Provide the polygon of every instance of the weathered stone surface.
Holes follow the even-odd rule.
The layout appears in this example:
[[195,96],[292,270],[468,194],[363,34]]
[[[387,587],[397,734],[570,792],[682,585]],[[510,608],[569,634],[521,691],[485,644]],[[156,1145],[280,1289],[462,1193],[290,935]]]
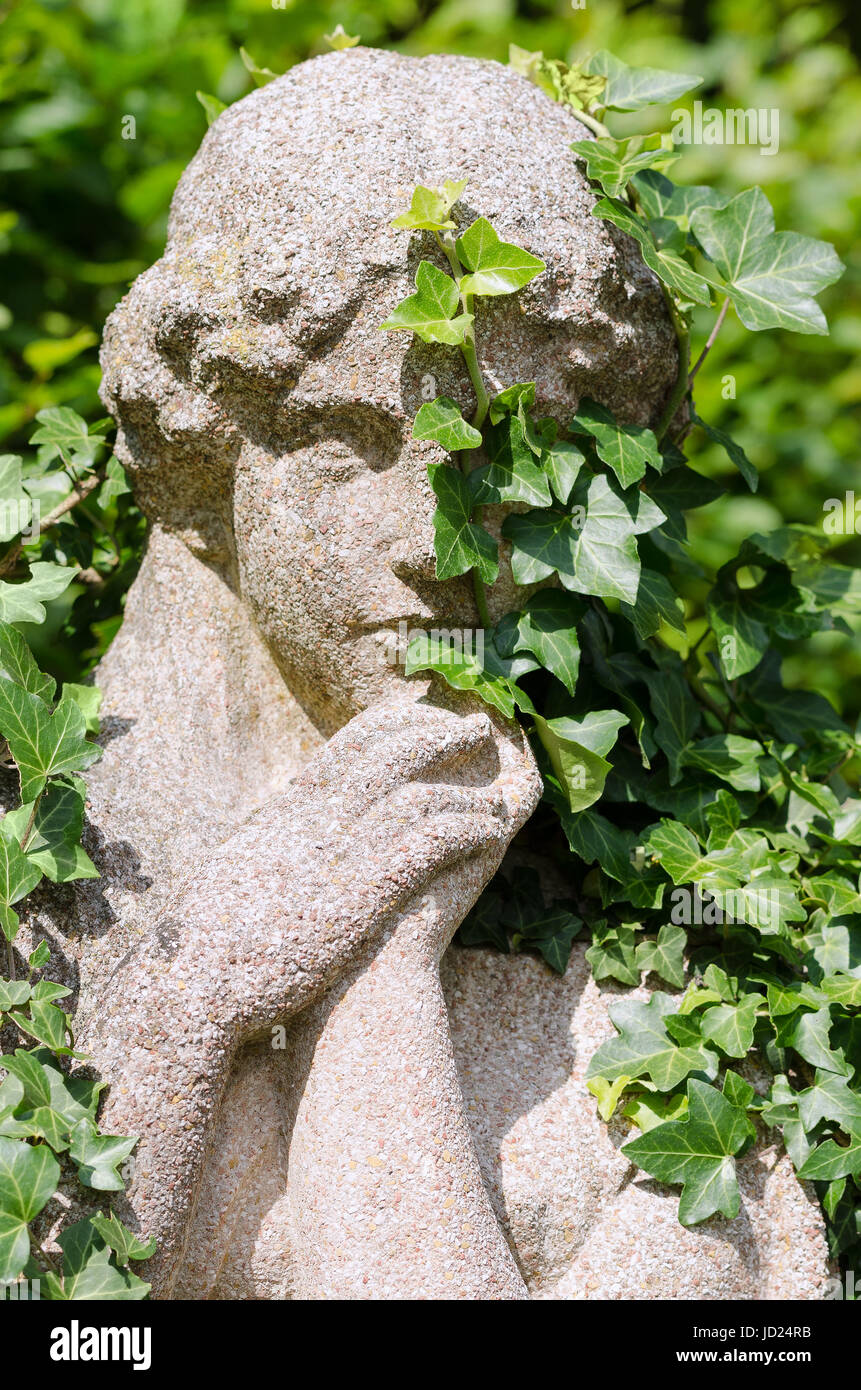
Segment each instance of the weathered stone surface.
[[[104,1125],[141,1135],[126,1218],[160,1238],[150,1272],[158,1297],[384,1297],[817,1296],[826,1268],[821,1222],[809,1197],[766,1148],[745,1160],[743,1214],[687,1233],[676,1225],[674,1195],[634,1177],[581,1083],[586,1059],[612,1026],[578,949],[562,982],[537,961],[450,950],[438,966],[455,929],[537,802],[540,781],[523,737],[478,705],[403,677],[385,658],[396,625],[474,625],[469,584],[436,580],[426,464],[438,451],[409,437],[425,376],[466,403],[470,393],[456,353],[377,331],[431,245],[388,226],[416,183],[470,176],[462,216],[481,215],[547,261],[548,271],[518,296],[494,304],[477,326],[482,363],[498,383],[537,379],[540,404],[565,421],[583,393],[642,423],[656,416],[675,373],[674,344],[656,284],[627,240],[589,214],[593,199],[567,147],[582,128],[523,79],[495,64],[451,57],[416,60],[358,49],[305,63],[224,113],[209,133],[175,196],[167,250],[113,314],[104,337],[105,401],[120,425],[118,450],[154,527],[122,629],[97,675],[105,694],[105,757],[90,774],[91,851],[105,878],[38,903],[27,932],[51,939],[58,969],[81,987],[76,1036],[110,1082]],[[504,577],[496,607],[509,607]]]

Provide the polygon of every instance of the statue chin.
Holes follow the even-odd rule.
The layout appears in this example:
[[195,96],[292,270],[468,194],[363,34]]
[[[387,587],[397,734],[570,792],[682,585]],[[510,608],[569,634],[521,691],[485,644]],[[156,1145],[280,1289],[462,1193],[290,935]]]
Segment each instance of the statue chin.
[[[378,326],[412,282],[420,242],[389,226],[415,182],[469,176],[466,205],[547,262],[548,274],[489,310],[478,340],[488,380],[535,381],[544,412],[565,422],[584,393],[642,424],[655,416],[676,374],[675,341],[658,286],[628,239],[591,215],[593,197],[568,145],[585,134],[572,114],[505,67],[454,56],[418,59],[358,48],[305,62],[227,110],[212,127],[175,194],[165,257],[134,285],[106,327],[104,401],[122,429],[122,458],[153,527],[121,630],[95,677],[104,692],[105,755],[90,777],[90,851],[104,877],[47,910],[80,993],[79,1034],[109,1085],[103,1125],[141,1136],[125,1220],[160,1240],[150,1272],[156,1298],[786,1298],[822,1296],[829,1271],[823,1227],[784,1155],[762,1143],[739,1162],[742,1215],[686,1230],[677,1223],[675,1194],[632,1174],[618,1147],[628,1134],[600,1120],[583,1078],[590,1055],[613,1031],[607,1010],[619,991],[592,981],[579,944],[562,979],[536,958],[450,946],[453,935],[538,803],[542,784],[524,736],[475,698],[403,675],[410,630],[477,626],[469,582],[436,580],[428,462],[444,457],[436,444],[413,441],[410,427],[432,371],[435,391],[468,402],[470,386],[453,352],[434,353]],[[549,897],[557,869],[535,860]],[[499,611],[511,606],[503,574]]]

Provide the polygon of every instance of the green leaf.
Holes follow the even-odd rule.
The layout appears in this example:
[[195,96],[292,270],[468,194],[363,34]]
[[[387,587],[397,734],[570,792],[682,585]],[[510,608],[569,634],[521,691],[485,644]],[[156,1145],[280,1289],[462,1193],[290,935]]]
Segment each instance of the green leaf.
[[761,783],[758,761],[763,755],[763,749],[759,742],[735,734],[723,734],[708,737],[691,744],[684,752],[682,760],[687,765],[700,768],[726,781],[737,791],[758,791]]
[[325,34],[324,38],[332,50],[338,51],[356,46],[360,43],[360,35],[353,36],[346,33],[342,24],[338,23],[330,34]]
[[269,69],[259,66],[244,47],[240,47],[239,54],[243,65],[253,78],[257,87],[262,86],[280,75]]
[[721,669],[728,680],[732,680],[753,670],[760,662],[770,643],[770,634],[766,625],[751,615],[744,591],[727,594],[715,588],[709,596],[707,607],[709,621],[717,639]]
[[727,1070],[724,1077],[723,1092],[730,1103],[743,1110],[749,1109],[757,1096],[754,1087],[732,1070]]
[[475,568],[485,583],[493,583],[498,573],[498,543],[479,525],[471,521],[471,513],[474,503],[466,480],[459,470],[446,464],[435,463],[428,465],[428,475],[438,503],[434,518],[435,544],[437,577],[441,579],[456,577]]
[[154,1237],[144,1243],[112,1212],[109,1218],[100,1213],[90,1218],[92,1225],[104,1241],[115,1253],[120,1264],[124,1265],[133,1260],[138,1261],[149,1259],[155,1252],[156,1242]]
[[12,981],[5,979],[0,979],[0,1012],[6,1012],[15,1007],[26,1003],[30,996],[30,985],[25,981]]
[[517,686],[517,677],[525,671],[535,668],[535,663],[523,657],[517,661],[507,661],[497,653],[492,642],[477,644],[446,641],[432,631],[418,634],[410,641],[406,654],[405,673],[410,675],[419,670],[432,670],[441,675],[453,688],[471,690],[509,718],[514,718],[515,706],[535,714],[531,699]]
[[[32,863],[21,850],[14,826],[9,824],[8,816],[0,820],[0,928],[8,941],[13,939],[18,929],[18,916],[11,910],[12,905],[27,895],[39,883],[43,873],[38,865]],[[9,683],[0,681],[0,687]]]
[[729,434],[702,420],[691,405],[690,410],[691,417],[705,432],[713,441],[722,447],[733,464],[738,470],[752,492],[757,492],[759,478],[756,468],[750,461],[742,448]]
[[51,783],[40,800],[26,848],[26,858],[42,870],[52,882],[66,882],[78,879],[99,877],[98,871],[78,841],[82,831],[86,792],[85,784],[79,779],[58,780]]
[[0,542],[8,542],[18,535],[29,526],[32,514],[31,499],[22,486],[22,459],[19,455],[6,454],[0,456]]
[[99,712],[102,699],[102,692],[98,687],[91,685],[83,685],[65,681],[62,688],[62,698],[67,696],[75,701],[84,716],[87,732],[98,733],[100,728]]
[[430,262],[424,260],[419,263],[415,281],[417,292],[400,302],[380,327],[386,329],[413,332],[424,341],[455,345],[463,343],[473,318],[471,314],[457,312],[460,302],[458,287],[450,276]]
[[36,416],[39,426],[32,434],[30,442],[40,446],[40,455],[44,462],[57,457],[67,458],[80,467],[91,466],[99,449],[104,442],[105,436],[99,433],[90,433],[86,421],[70,407],[49,407],[39,411]]
[[658,745],[665,753],[668,761],[670,781],[673,785],[679,781],[684,750],[696,732],[700,721],[700,713],[682,669],[678,666],[666,666],[651,685],[649,693],[650,706],[656,718],[655,735]]
[[41,941],[28,958],[28,965],[31,971],[39,969],[46,965],[50,959],[50,947],[46,941]]
[[726,281],[725,289],[745,326],[753,330],[780,327],[803,333],[827,334],[826,320],[813,296],[838,279],[844,269],[831,244],[795,233],[774,231],[774,211],[760,188],[744,190],[722,208],[698,207],[691,219],[691,228],[706,254]]
[[764,1001],[761,995],[750,994],[744,997],[737,1005],[723,1003],[707,1009],[702,1015],[701,1028],[703,1038],[713,1042],[728,1055],[737,1058],[745,1057],[752,1047],[757,1010]]
[[51,1296],[56,1300],[71,1301],[140,1301],[148,1295],[151,1286],[127,1270],[118,1268],[112,1257],[111,1249],[91,1219],[86,1218],[66,1228],[57,1238],[63,1253],[63,1278],[61,1283],[54,1275],[48,1281]]
[[450,217],[451,209],[462,195],[468,183],[467,178],[459,181],[447,180],[439,187],[432,187],[417,186],[414,191],[409,211],[395,218],[390,224],[394,227],[400,229],[441,231],[454,229],[456,224]]
[[101,749],[85,740],[86,726],[84,716],[74,700],[65,695],[53,713],[42,700],[8,681],[0,679],[0,731],[6,738],[20,775],[22,801],[31,802],[43,791],[48,777],[62,773],[82,770],[92,764],[101,754]]
[[580,812],[593,804],[600,798],[611,765],[603,755],[615,743],[619,727],[628,721],[627,716],[613,710],[593,712],[582,719],[558,718],[549,721],[536,714],[535,729],[573,812]]
[[83,1185],[100,1190],[123,1191],[125,1185],[123,1179],[115,1169],[129,1157],[137,1142],[135,1138],[101,1134],[94,1123],[87,1119],[81,1119],[71,1132],[70,1157],[78,1166],[78,1176]]
[[617,423],[611,411],[594,401],[584,398],[579,403],[577,413],[570,427],[573,433],[589,434],[595,441],[595,446],[601,460],[612,468],[623,488],[627,488],[644,476],[648,464],[659,472],[663,463],[654,433],[648,428],[632,425],[623,426]]
[[654,223],[645,224],[626,203],[617,198],[606,197],[599,200],[592,209],[592,215],[610,221],[638,242],[644,262],[681,300],[707,305],[712,303],[712,291],[708,281],[694,270],[674,248],[659,246],[654,233]]
[[28,1225],[54,1195],[59,1181],[60,1167],[50,1150],[43,1144],[34,1146],[14,1139],[0,1138],[0,1283],[17,1279],[30,1255]]
[[602,1044],[588,1064],[586,1080],[599,1075],[611,1081],[624,1074],[636,1078],[647,1074],[660,1090],[672,1090],[694,1070],[714,1077],[717,1073],[717,1055],[702,1045],[680,1047],[667,1033],[664,1017],[675,1009],[675,1002],[666,994],[656,990],[647,1003],[637,1000],[624,1000],[610,1007],[610,1016],[619,1036]]
[[44,561],[33,561],[30,565],[30,575],[26,580],[14,583],[0,581],[0,621],[7,623],[27,622],[40,623],[46,619],[46,610],[42,601],[55,598],[65,591],[79,572],[75,566],[64,566]]
[[657,973],[672,986],[680,989],[685,987],[685,969],[684,954],[687,938],[686,932],[681,927],[665,923],[660,928],[656,939],[645,939],[638,944],[636,952],[636,963],[639,971]]
[[529,651],[574,694],[578,677],[580,654],[576,625],[583,613],[583,604],[581,600],[563,591],[544,589],[533,595],[520,612],[507,614],[496,626],[493,639],[497,649],[503,657],[512,657],[518,652]]
[[684,602],[676,593],[666,576],[650,568],[642,568],[635,605],[621,604],[621,610],[633,624],[638,635],[644,641],[659,631],[663,622],[682,634],[686,633]]
[[821,988],[830,999],[848,1008],[861,1008],[861,980],[847,975],[837,975],[824,978],[821,983]]
[[632,1121],[641,1131],[645,1132],[687,1113],[688,1109],[688,1100],[687,1095],[664,1096],[656,1094],[643,1093],[628,1102],[622,1112],[624,1116]]
[[206,116],[208,126],[211,126],[221,113],[227,108],[225,103],[215,96],[198,89],[195,94],[197,99],[203,108]]
[[621,139],[606,137],[572,142],[570,149],[585,162],[589,179],[598,183],[608,197],[615,198],[622,192],[637,171],[647,168],[664,167],[678,158],[681,153],[673,150],[671,136],[656,133],[649,135],[636,135]]
[[451,398],[442,396],[422,405],[416,417],[413,428],[413,438],[419,440],[433,439],[450,453],[479,447],[482,442],[482,433],[469,424],[463,417],[459,407]]
[[563,506],[568,502],[585,459],[583,452],[572,442],[553,440],[546,444],[540,457],[541,466],[548,478],[555,496]]
[[600,1077],[594,1078],[587,1083],[587,1089],[598,1099],[598,1112],[601,1119],[606,1123],[612,1118],[619,1100],[626,1087],[632,1078],[623,1075],[611,1083]]
[[548,577],[556,570],[565,588],[576,592],[616,598],[635,604],[640,574],[640,563],[635,536],[658,526],[665,516],[645,494],[636,490],[629,499],[622,496],[604,475],[595,475],[575,489],[576,506],[586,515],[581,525],[579,514],[548,510],[508,516],[503,525],[503,534],[512,541],[512,569],[516,583],[531,584]]
[[679,1219],[683,1225],[693,1225],[718,1212],[731,1219],[739,1213],[740,1202],[733,1155],[755,1138],[755,1130],[745,1113],[712,1086],[691,1078],[687,1084],[689,1108],[687,1118],[660,1125],[622,1147],[624,1155],[661,1182],[683,1184],[679,1208]]
[[461,925],[458,937],[460,944],[467,946],[491,946],[503,953],[509,953],[508,933],[500,920],[504,901],[501,892],[497,886],[498,880],[494,880],[484,891]]
[[482,217],[476,220],[456,241],[456,252],[469,273],[460,280],[461,293],[491,296],[507,294],[520,289],[545,270],[545,263],[513,243],[503,242],[487,219]]
[[96,493],[96,499],[99,507],[104,510],[118,497],[131,494],[132,490],[122,466],[113,455],[107,462],[105,479]]
[[737,860],[736,852],[727,848],[704,854],[691,831],[679,822],[662,819],[658,825],[650,829],[644,841],[651,852],[659,856],[661,864],[676,884],[705,883],[712,889],[719,890],[738,888],[739,880],[735,867]]
[[727,201],[716,189],[710,186],[677,185],[660,172],[647,170],[637,174],[633,180],[639,200],[648,219],[662,224],[671,221],[685,234],[689,233],[691,217],[698,207],[724,207]]
[[593,926],[592,937],[593,943],[584,954],[596,980],[611,978],[630,986],[640,984],[640,968],[637,962],[634,929],[624,924],[614,925],[602,923]]
[[476,504],[498,504],[502,502],[517,501],[540,507],[551,503],[551,495],[547,476],[537,464],[534,455],[524,439],[523,425],[517,415],[506,415],[495,425],[490,425],[486,432],[485,447],[490,463],[470,472],[469,487]]
[[649,104],[671,102],[702,83],[703,77],[648,67],[631,67],[607,50],[599,50],[590,57],[586,66],[588,73],[606,77],[607,83],[601,103],[608,108],[627,111],[637,110]]
[[0,625],[0,671],[12,681],[30,693],[46,701],[52,700],[56,687],[56,683],[53,678],[41,672],[28,646],[18,631],[3,621]]

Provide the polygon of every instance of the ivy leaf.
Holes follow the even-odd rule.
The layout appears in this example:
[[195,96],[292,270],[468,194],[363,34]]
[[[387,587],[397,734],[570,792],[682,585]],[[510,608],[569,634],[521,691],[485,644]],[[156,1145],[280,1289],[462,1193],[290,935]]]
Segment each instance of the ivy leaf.
[[602,461],[612,468],[623,488],[627,488],[644,476],[647,464],[660,472],[663,462],[654,433],[648,428],[632,425],[619,425],[610,410],[594,401],[584,398],[579,403],[577,413],[570,427],[572,432],[589,435],[594,439],[597,452]]
[[758,1006],[764,1002],[761,995],[751,994],[746,996],[737,1004],[723,1003],[705,1010],[701,1019],[701,1031],[704,1038],[716,1044],[727,1055],[738,1058],[745,1057],[752,1047]]
[[741,809],[737,800],[723,789],[718,794],[713,804],[706,808],[705,816],[710,829],[708,844],[709,850],[724,848],[741,824]]
[[31,499],[22,486],[22,459],[19,455],[6,454],[0,456],[0,542],[8,542],[29,526],[32,513]]
[[620,609],[632,623],[639,637],[644,641],[659,631],[661,624],[665,623],[684,635],[686,631],[684,603],[676,593],[671,583],[663,574],[648,568],[642,568],[640,576],[636,605],[622,604]]
[[660,928],[656,939],[643,940],[638,944],[636,952],[636,963],[639,971],[657,973],[672,986],[679,989],[684,988],[685,974],[684,952],[687,939],[687,935],[683,928],[670,924],[664,924]]
[[463,417],[460,409],[451,398],[442,396],[422,405],[416,417],[413,427],[413,438],[419,440],[433,439],[450,453],[479,447],[482,442],[481,432],[468,423]]
[[[634,929],[626,924],[612,925],[602,922],[593,926],[592,937],[593,944],[586,950],[585,957],[596,980],[611,978],[631,987],[640,983],[640,967],[637,960]],[[627,1077],[625,1083],[631,1079]]]
[[585,69],[591,74],[604,76],[608,81],[602,99],[602,105],[612,109],[628,111],[637,110],[649,104],[670,102],[702,83],[703,77],[648,67],[634,67],[628,65],[607,50],[600,50],[590,56]]
[[30,984],[25,981],[12,981],[0,978],[0,1012],[6,1012],[15,1007],[26,1003],[30,996]]
[[148,1259],[155,1253],[156,1241],[154,1237],[144,1243],[112,1212],[109,1218],[100,1213],[89,1218],[92,1225],[104,1241],[115,1253],[120,1264],[124,1265],[133,1260],[140,1261]]
[[207,126],[211,126],[217,119],[223,111],[227,109],[227,105],[215,96],[198,89],[195,93],[197,99],[203,108],[207,119]]
[[137,1141],[133,1138],[101,1134],[89,1119],[81,1119],[71,1132],[70,1157],[78,1166],[78,1176],[83,1185],[100,1190],[123,1191],[126,1184],[116,1170],[130,1155]]
[[635,536],[659,525],[665,515],[639,490],[626,500],[604,475],[595,475],[575,489],[576,507],[586,515],[581,525],[579,515],[552,510],[536,511],[506,517],[502,533],[512,541],[512,570],[517,583],[530,584],[548,577],[556,570],[564,587],[575,592],[615,598],[635,604],[640,574],[640,563]]
[[458,469],[442,463],[428,464],[428,475],[438,503],[434,516],[435,546],[438,578],[445,579],[460,576],[475,567],[484,583],[493,583],[498,573],[498,543],[479,525],[471,521],[471,512],[474,504],[467,481]]
[[645,1132],[687,1113],[688,1109],[688,1095],[664,1096],[657,1094],[642,1093],[628,1102],[622,1112],[624,1116],[632,1121],[641,1131]]
[[124,470],[118,459],[113,456],[108,460],[105,471],[106,475],[96,494],[97,505],[104,511],[118,497],[131,494],[132,490]]
[[661,864],[675,884],[707,883],[710,888],[718,890],[739,888],[739,879],[736,870],[737,854],[734,850],[724,849],[704,854],[691,831],[679,822],[662,819],[658,825],[651,828],[644,840],[650,851],[659,856]]
[[583,452],[573,442],[553,440],[546,443],[540,457],[541,466],[548,478],[555,496],[563,506],[568,502],[585,459]]
[[536,663],[524,658],[512,661],[500,657],[491,641],[473,649],[467,642],[457,646],[442,640],[432,632],[418,634],[411,639],[406,653],[405,674],[410,675],[419,670],[437,671],[454,688],[474,691],[483,699],[509,718],[513,718],[516,707],[535,714],[531,700],[517,684],[518,676],[536,667]]
[[615,197],[599,199],[592,210],[594,216],[610,221],[638,242],[644,262],[663,282],[682,299],[709,306],[712,301],[712,291],[708,281],[694,270],[672,246],[659,246],[654,233],[654,223],[645,224],[626,203]]
[[339,51],[356,46],[360,43],[360,35],[352,36],[346,33],[342,24],[339,23],[330,34],[325,34],[324,38],[332,50]]
[[11,1282],[20,1274],[30,1254],[28,1224],[41,1210],[56,1192],[61,1168],[46,1144],[33,1145],[9,1138],[0,1138],[0,1282]]
[[533,453],[525,441],[522,423],[517,415],[507,415],[486,430],[485,447],[490,463],[470,472],[469,487],[476,504],[516,501],[540,507],[552,503],[547,476],[536,463]]
[[508,294],[525,286],[546,268],[545,263],[513,243],[503,242],[487,219],[479,218],[456,241],[457,254],[469,273],[460,280],[461,293],[493,296]]
[[139,1301],[146,1298],[151,1286],[127,1270],[118,1268],[112,1257],[111,1249],[91,1219],[86,1218],[66,1228],[57,1238],[63,1253],[63,1282],[51,1274],[47,1280],[52,1299],[59,1301]]
[[743,591],[726,594],[717,588],[712,590],[707,602],[708,618],[717,639],[721,669],[728,680],[732,680],[753,670],[759,663],[770,644],[770,634],[765,624],[751,615]]
[[697,730],[700,720],[700,713],[681,668],[676,666],[666,666],[662,671],[659,678],[651,683],[649,694],[650,706],[656,718],[655,735],[659,746],[666,755],[669,767],[670,784],[674,785],[680,779],[683,752]]
[[562,682],[571,694],[575,694],[581,653],[575,625],[583,615],[583,601],[567,593],[557,590],[546,589],[531,596],[519,613],[511,613],[502,618],[495,628],[494,641],[497,649],[503,657],[512,657],[518,652],[529,651],[553,674]]
[[793,1047],[805,1061],[822,1070],[840,1075],[852,1076],[854,1068],[846,1059],[842,1049],[832,1050],[830,1040],[832,1021],[829,1007],[811,1011],[806,1010],[772,1019],[778,1044],[782,1047]]
[[105,439],[103,434],[90,432],[86,421],[76,412],[68,407],[49,407],[39,411],[36,416],[39,426],[31,435],[30,442],[40,446],[40,456],[43,462],[49,462],[56,457],[66,458],[78,467],[90,467]]
[[57,1054],[72,1055],[67,1045],[68,1017],[64,1011],[47,1002],[31,998],[28,1016],[16,1012],[12,1016],[19,1028],[34,1037]]
[[659,1181],[683,1184],[679,1207],[679,1220],[684,1225],[693,1225],[718,1212],[731,1219],[739,1213],[740,1203],[733,1156],[755,1138],[755,1129],[745,1113],[713,1087],[693,1078],[687,1082],[688,1117],[658,1126],[623,1146],[622,1153]]
[[717,1074],[717,1055],[702,1045],[680,1047],[668,1034],[663,1018],[675,1009],[675,1002],[663,992],[656,991],[646,1004],[638,1000],[624,1000],[610,1007],[610,1017],[620,1035],[603,1043],[589,1062],[586,1075],[587,1080],[599,1075],[611,1081],[624,1074],[634,1078],[647,1075],[660,1090],[672,1090],[694,1070],[712,1077]]
[[252,77],[257,87],[263,86],[280,75],[272,70],[259,66],[244,47],[240,46],[239,53],[242,64]]
[[618,1102],[631,1078],[623,1075],[611,1083],[600,1077],[594,1078],[587,1083],[587,1088],[596,1098],[598,1102],[598,1113],[601,1119],[606,1123],[611,1119],[616,1109]]
[[802,333],[827,334],[827,322],[813,296],[838,279],[844,268],[831,244],[795,233],[774,231],[774,211],[760,188],[744,190],[722,208],[698,207],[691,219],[691,227],[702,248],[724,278],[728,294],[743,324],[754,331],[778,326]]
[[42,869],[27,859],[21,848],[13,825],[8,825],[8,816],[0,820],[0,929],[7,940],[11,941],[17,933],[19,919],[11,906],[29,894],[42,878]]
[[32,561],[30,567],[30,574],[26,580],[14,583],[0,581],[0,621],[7,623],[29,622],[42,623],[46,617],[46,610],[42,601],[55,598],[65,591],[79,572],[75,566],[64,566],[44,561]]
[[581,720],[562,718],[547,720],[535,714],[535,729],[547,753],[554,772],[567,798],[571,812],[579,812],[589,807],[600,798],[611,765],[603,755],[615,744],[619,727],[628,721],[628,717],[614,710],[592,711]]
[[716,189],[706,185],[677,185],[659,171],[648,170],[637,174],[633,180],[639,200],[648,219],[662,223],[673,220],[681,232],[687,234],[690,230],[691,217],[698,207],[724,207],[727,201]]
[[848,975],[837,975],[824,978],[821,983],[821,988],[830,999],[848,1008],[861,1008],[861,980]]
[[463,343],[474,316],[465,312],[457,313],[460,303],[457,285],[449,275],[430,262],[424,260],[419,263],[415,281],[417,292],[400,302],[381,326],[382,329],[411,331],[424,341],[455,345]]
[[78,842],[82,831],[86,791],[85,784],[79,779],[73,778],[68,781],[59,779],[51,782],[38,804],[32,829],[25,852],[31,863],[39,867],[51,881],[63,883],[79,879],[100,877],[98,871],[83,848]]
[[0,679],[0,730],[6,738],[19,771],[22,801],[31,802],[43,791],[48,776],[81,770],[91,765],[101,754],[99,747],[85,739],[86,725],[84,715],[73,699],[64,696],[53,713],[42,700],[8,681]]
[[454,229],[456,224],[450,217],[451,209],[462,195],[468,183],[467,178],[459,181],[447,180],[439,187],[417,186],[414,191],[409,211],[395,218],[390,225],[396,228],[401,229],[441,231]]
[[705,432],[713,441],[722,447],[733,464],[738,470],[752,492],[757,492],[759,478],[756,468],[750,461],[742,448],[729,434],[702,420],[691,405],[690,410],[691,417]]
[[620,194],[637,171],[646,168],[663,167],[680,157],[680,152],[672,150],[672,136],[657,133],[649,135],[636,135],[621,139],[606,137],[572,142],[570,148],[586,165],[588,178],[593,182],[597,182],[608,196],[614,198]]
[[733,734],[721,734],[702,739],[691,745],[684,752],[682,760],[685,764],[700,768],[724,780],[737,791],[758,791],[761,783],[758,761],[763,755],[763,748],[757,741]]
[[0,670],[9,679],[30,693],[48,702],[52,699],[56,688],[56,683],[52,677],[41,672],[27,644],[19,632],[7,623],[0,621]]
[[798,1178],[815,1181],[831,1181],[850,1176],[857,1178],[861,1175],[861,1133],[853,1133],[847,1146],[839,1145],[833,1140],[829,1139],[815,1147],[798,1170]]

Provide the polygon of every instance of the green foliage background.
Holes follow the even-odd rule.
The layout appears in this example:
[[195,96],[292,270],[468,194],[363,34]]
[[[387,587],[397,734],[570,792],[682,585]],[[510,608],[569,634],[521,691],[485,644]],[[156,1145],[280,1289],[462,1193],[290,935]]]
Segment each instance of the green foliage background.
[[[729,495],[690,516],[696,555],[711,569],[727,560],[747,534],[789,521],[820,525],[823,502],[855,486],[859,441],[861,263],[858,250],[861,79],[850,8],[788,0],[626,3],[622,0],[590,0],[579,10],[567,0],[373,0],[275,0],[151,0],[18,0],[0,22],[0,450],[22,449],[37,411],[47,405],[70,405],[91,419],[99,416],[97,346],[103,320],[133,278],[161,253],[171,190],[207,128],[196,88],[233,102],[254,85],[237,52],[243,44],[259,64],[279,71],[326,48],[321,35],[339,23],[366,43],[410,52],[457,51],[506,61],[509,42],[570,60],[607,47],[629,62],[703,73],[706,85],[680,105],[779,108],[781,148],[771,157],[745,145],[685,147],[684,182],[711,182],[727,195],[759,182],[775,207],[777,225],[834,242],[848,273],[820,299],[832,329],[827,339],[776,332],[748,335],[731,314],[697,386],[699,412],[735,434],[763,474],[756,498],[734,477]],[[62,678],[76,680],[99,656],[116,629],[143,535],[141,527],[121,513],[115,531],[120,563],[102,586],[75,585],[51,604],[48,623],[26,633],[44,666]],[[861,645],[837,633],[821,633],[786,662],[784,680],[822,690],[845,716],[855,718],[861,699]],[[669,112],[653,109],[616,120],[618,134],[666,126]],[[713,446],[701,444],[695,467],[726,477],[727,462]],[[833,558],[849,564],[861,562],[861,540],[852,537]],[[735,376],[736,399],[722,398],[722,377]],[[135,139],[123,138],[128,116],[134,116]],[[703,310],[703,335],[714,316]]]

